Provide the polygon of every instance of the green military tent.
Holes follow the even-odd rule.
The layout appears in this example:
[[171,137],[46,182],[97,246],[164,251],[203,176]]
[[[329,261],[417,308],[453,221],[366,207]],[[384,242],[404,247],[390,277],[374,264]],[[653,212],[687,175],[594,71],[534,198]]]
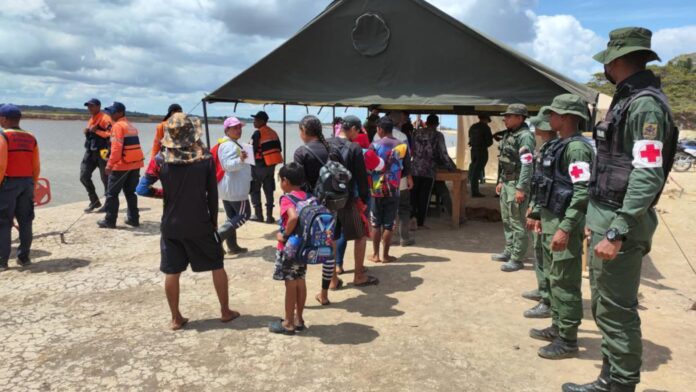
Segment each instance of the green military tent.
[[554,96],[568,92],[580,95],[590,103],[596,102],[597,92],[586,87],[505,46],[467,26],[423,0],[336,0],[290,39],[257,63],[204,98],[204,103],[223,102],[294,105],[363,107],[372,104],[380,105],[382,109],[407,109],[415,112],[451,114],[471,114],[483,112],[498,112],[509,103],[526,103],[532,110],[551,101]]

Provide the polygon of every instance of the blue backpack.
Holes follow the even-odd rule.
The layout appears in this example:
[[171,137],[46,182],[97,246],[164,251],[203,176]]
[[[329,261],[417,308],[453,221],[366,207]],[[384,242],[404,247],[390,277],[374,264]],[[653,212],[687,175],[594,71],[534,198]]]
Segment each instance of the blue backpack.
[[333,238],[336,222],[336,217],[327,207],[319,203],[316,198],[311,196],[304,200],[301,200],[290,194],[286,194],[296,207],[298,215],[298,224],[292,234],[299,237],[299,244],[295,245],[291,256],[288,251],[286,254],[311,265],[318,264],[322,264],[329,260],[334,260],[333,242]]

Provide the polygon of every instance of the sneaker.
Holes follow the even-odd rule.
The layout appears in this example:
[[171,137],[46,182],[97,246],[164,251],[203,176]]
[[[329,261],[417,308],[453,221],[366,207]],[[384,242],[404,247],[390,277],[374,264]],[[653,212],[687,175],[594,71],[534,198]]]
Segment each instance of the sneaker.
[[538,302],[539,300],[540,302],[542,298],[540,293],[538,289],[533,289],[535,290],[527,291],[522,293],[521,296],[526,299]]
[[514,272],[520,270],[524,268],[524,264],[521,261],[511,260],[500,266],[501,271],[506,272]]
[[534,328],[530,329],[529,334],[530,337],[539,340],[550,341],[554,341],[559,335],[558,327],[553,325],[543,329],[538,329]]
[[551,318],[551,310],[549,305],[542,301],[539,301],[537,305],[536,305],[530,309],[526,310],[522,315],[526,318]]
[[95,201],[90,203],[86,209],[84,209],[84,212],[88,213],[92,212],[96,209],[98,209],[102,207],[102,205],[100,201],[98,200]]
[[94,212],[97,213],[106,213],[106,207],[105,205],[103,206],[96,211]]
[[25,267],[31,265],[32,263],[30,259],[28,258],[23,259],[19,258],[17,260],[17,265],[21,267]]
[[136,220],[126,219],[124,223],[127,225],[134,227],[138,227],[140,226],[139,221]]
[[495,254],[491,255],[491,260],[493,261],[506,262],[510,260],[511,255],[505,251],[502,252],[498,254]]
[[576,339],[572,341],[559,337],[547,346],[541,347],[538,351],[538,355],[543,358],[552,360],[563,359],[577,356],[579,350]]
[[247,253],[248,251],[248,249],[237,246],[233,247],[228,247],[228,253],[231,254],[240,254]]
[[115,229],[116,228],[116,224],[115,223],[111,223],[105,220],[101,220],[97,222],[98,227],[103,228],[111,229]]

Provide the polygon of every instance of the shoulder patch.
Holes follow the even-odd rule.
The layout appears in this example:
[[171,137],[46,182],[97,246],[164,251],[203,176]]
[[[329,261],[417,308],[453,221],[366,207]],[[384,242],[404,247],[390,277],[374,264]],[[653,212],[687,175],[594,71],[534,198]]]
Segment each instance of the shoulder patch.
[[638,140],[634,142],[633,151],[633,157],[634,159],[632,163],[634,168],[655,168],[662,167],[662,157],[663,143],[655,140]]
[[643,138],[650,140],[655,140],[657,137],[658,123],[647,122],[643,124],[643,128],[642,133]]
[[589,162],[577,161],[579,162],[574,162],[569,165],[568,173],[569,173],[572,183],[581,182],[590,180],[590,166]]

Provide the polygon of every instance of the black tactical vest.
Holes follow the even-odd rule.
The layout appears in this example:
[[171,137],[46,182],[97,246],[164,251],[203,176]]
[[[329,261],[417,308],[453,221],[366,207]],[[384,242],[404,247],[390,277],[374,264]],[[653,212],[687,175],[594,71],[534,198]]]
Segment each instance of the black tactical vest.
[[516,146],[517,139],[522,132],[529,132],[529,129],[527,125],[523,123],[519,129],[515,131],[508,130],[505,134],[500,149],[499,164],[502,181],[509,181],[518,180],[521,168],[520,156],[520,152]]
[[534,161],[534,165],[533,172],[530,183],[530,200],[536,203],[539,186],[543,177],[542,166],[544,152],[550,148],[554,143],[558,142],[558,139],[554,138],[543,144],[540,150],[536,155]]
[[[666,181],[672,166],[676,151],[678,132],[669,107],[667,98],[659,88],[653,86],[650,86],[637,90],[627,99],[621,101],[608,112],[604,121],[599,122],[596,126],[593,133],[597,148],[591,177],[589,185],[589,194],[591,199],[613,208],[621,208],[628,188],[629,177],[633,169],[633,163],[632,151],[623,151],[623,143],[624,131],[628,115],[628,110],[633,102],[639,98],[647,96],[655,98],[667,115],[669,125],[665,131],[662,155],[663,155],[663,173]],[[650,207],[657,203],[662,192],[661,188]]]
[[569,143],[573,141],[580,141],[589,144],[585,138],[581,136],[575,136],[565,139],[559,140],[545,150],[542,159],[542,176],[538,188],[536,201],[540,206],[545,208],[559,217],[563,217],[573,197],[573,185],[572,180],[568,172],[568,167],[561,167],[563,155]]

